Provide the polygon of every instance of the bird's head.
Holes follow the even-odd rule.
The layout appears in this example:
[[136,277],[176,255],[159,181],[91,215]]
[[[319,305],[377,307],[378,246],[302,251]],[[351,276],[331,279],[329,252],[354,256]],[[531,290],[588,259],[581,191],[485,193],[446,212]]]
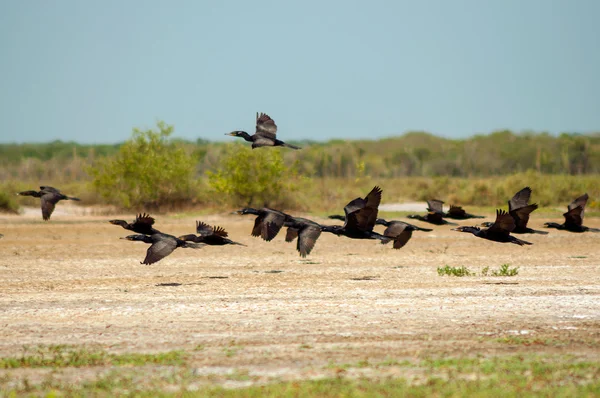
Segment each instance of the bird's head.
[[321,226],[321,231],[335,234],[339,236],[343,233],[342,232],[343,227],[339,226]]
[[248,136],[248,133],[244,131],[233,131],[229,133],[226,133],[225,135],[237,137],[241,137]]
[[183,241],[194,241],[194,240],[196,237],[197,236],[193,234],[189,234],[187,235],[183,235],[176,238]]
[[134,235],[131,235],[124,237],[119,238],[122,239],[123,239],[131,241],[146,241],[147,239],[146,235],[138,234]]
[[481,228],[474,226],[460,226],[451,230],[455,231],[470,233],[475,233],[481,230],[479,229]]
[[234,214],[242,215],[251,214],[258,215],[258,211],[256,209],[250,208],[243,208],[243,209],[235,211]]

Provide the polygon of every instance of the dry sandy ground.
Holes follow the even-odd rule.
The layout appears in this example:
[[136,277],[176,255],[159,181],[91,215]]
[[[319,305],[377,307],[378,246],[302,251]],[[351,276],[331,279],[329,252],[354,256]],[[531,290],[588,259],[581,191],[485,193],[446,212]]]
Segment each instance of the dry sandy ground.
[[[301,260],[292,244],[285,243],[283,232],[270,243],[249,236],[254,217],[229,215],[202,216],[201,220],[226,227],[231,238],[247,245],[176,250],[171,256],[151,266],[141,265],[148,245],[118,239],[130,232],[106,222],[109,218],[133,217],[75,216],[55,214],[51,222],[44,223],[38,215],[0,216],[0,232],[6,236],[0,240],[0,356],[19,355],[24,345],[57,344],[98,344],[112,352],[150,352],[202,348],[194,360],[200,372],[227,372],[236,367],[288,377],[309,377],[315,369],[331,362],[341,363],[427,355],[498,354],[526,351],[575,354],[598,359],[600,352],[600,233],[576,234],[551,230],[549,235],[521,235],[534,245],[527,247],[489,242],[442,226],[429,233],[415,233],[406,247],[398,251],[374,241],[358,241],[323,233],[310,257]],[[492,270],[505,263],[520,267],[518,277],[440,277],[436,267],[464,265],[476,272],[488,265]],[[194,232],[194,217],[160,216],[155,227],[175,235]],[[502,344],[497,339],[514,335],[554,342],[535,346]],[[600,228],[600,218],[586,218],[586,225]],[[546,219],[532,218],[531,226],[540,230]]]

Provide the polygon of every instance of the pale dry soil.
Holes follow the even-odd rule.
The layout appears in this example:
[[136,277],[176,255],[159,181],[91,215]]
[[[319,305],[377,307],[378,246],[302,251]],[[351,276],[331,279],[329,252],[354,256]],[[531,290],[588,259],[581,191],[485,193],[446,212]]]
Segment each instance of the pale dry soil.
[[[247,245],[180,249],[155,265],[140,265],[148,245],[118,239],[131,233],[106,221],[111,218],[132,219],[132,214],[118,217],[56,214],[50,222],[43,222],[38,213],[21,216],[0,216],[0,289],[0,357],[19,356],[25,346],[59,344],[92,345],[114,353],[184,350],[192,354],[191,362],[197,375],[231,375],[241,371],[257,380],[311,378],[329,374],[333,364],[454,356],[529,353],[572,355],[595,361],[600,357],[600,233],[577,234],[553,230],[547,235],[519,235],[534,244],[526,247],[492,242],[450,230],[450,226],[433,226],[434,232],[415,232],[406,247],[398,251],[374,241],[353,240],[324,233],[307,260],[299,257],[294,244],[284,243],[285,230],[270,243],[249,236],[254,217],[223,214],[200,217],[204,221],[226,227],[232,239]],[[488,265],[493,270],[506,262],[520,270],[515,277],[440,277],[436,269],[445,265],[466,267],[477,272]],[[155,227],[174,236],[194,232],[195,216],[160,216]],[[96,377],[107,369],[61,369],[60,378]],[[48,369],[0,370],[0,374],[42,376]],[[356,372],[387,373],[403,370],[367,368]],[[543,222],[552,220],[532,218],[531,227],[542,230]],[[600,228],[600,218],[586,218],[585,224]],[[510,343],[500,341],[511,335],[523,339]],[[466,219],[460,225],[474,224]]]

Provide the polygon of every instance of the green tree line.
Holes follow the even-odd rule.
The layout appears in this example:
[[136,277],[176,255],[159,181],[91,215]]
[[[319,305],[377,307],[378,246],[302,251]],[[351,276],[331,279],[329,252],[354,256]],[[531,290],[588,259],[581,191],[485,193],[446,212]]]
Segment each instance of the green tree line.
[[[284,151],[283,156],[284,164],[288,167],[294,166],[299,174],[310,177],[354,178],[364,175],[389,178],[411,176],[432,177],[436,176],[475,177],[497,176],[533,170],[545,174],[564,174],[575,175],[600,173],[600,133],[587,135],[573,134],[563,134],[556,136],[544,133],[516,133],[509,131],[500,131],[485,135],[479,135],[464,139],[447,139],[423,132],[410,132],[400,136],[377,140],[333,140],[325,142],[302,142],[303,151]],[[107,145],[83,145],[71,142],[56,141],[43,144],[0,144],[0,178],[7,179],[53,179],[55,172],[67,173],[70,179],[83,180],[88,178],[84,165],[92,164],[102,158],[116,155],[123,144]],[[218,142],[174,140],[196,160],[196,175],[217,171],[231,143]]]

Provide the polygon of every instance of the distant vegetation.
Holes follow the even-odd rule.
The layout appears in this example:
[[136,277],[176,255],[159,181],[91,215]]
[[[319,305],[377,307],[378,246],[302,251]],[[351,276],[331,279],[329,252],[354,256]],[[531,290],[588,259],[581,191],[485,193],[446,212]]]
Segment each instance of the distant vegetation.
[[168,138],[173,133],[173,127],[159,121],[157,130],[142,131],[134,128],[132,139],[123,144],[115,155],[102,158],[89,167],[89,171],[92,177],[92,184],[95,189],[107,202],[124,208],[151,211],[169,206],[178,207],[195,197],[195,159],[180,146]]
[[[251,149],[238,143],[194,142],[171,138],[171,131],[158,141],[164,148],[139,143],[140,132],[135,129],[132,138],[125,143],[112,145],[85,145],[58,141],[42,144],[0,144],[0,191],[11,192],[4,208],[14,208],[13,190],[28,184],[34,187],[42,183],[60,186],[91,204],[111,203],[123,208],[139,208],[149,206],[156,209],[166,209],[199,203],[222,206],[256,205],[268,204],[290,209],[320,211],[341,208],[346,202],[378,184],[384,186],[384,201],[421,200],[434,197],[458,204],[488,206],[504,205],[508,197],[527,184],[534,189],[533,201],[543,205],[565,205],[577,195],[586,191],[591,195],[590,207],[600,207],[600,133],[590,135],[530,133],[516,134],[506,130],[459,140],[446,139],[422,132],[412,132],[396,137],[378,140],[299,142],[305,149],[298,151],[275,148]],[[157,132],[172,128],[159,121]]]

